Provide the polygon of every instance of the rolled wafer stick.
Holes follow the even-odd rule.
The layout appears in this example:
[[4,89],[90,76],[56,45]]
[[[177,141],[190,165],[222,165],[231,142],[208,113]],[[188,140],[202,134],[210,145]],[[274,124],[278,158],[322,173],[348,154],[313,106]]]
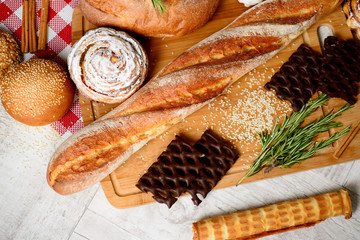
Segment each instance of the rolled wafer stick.
[[351,202],[348,192],[345,190],[338,191],[319,195],[312,197],[301,199],[283,202],[259,208],[216,217],[203,220],[193,223],[193,239],[199,240],[212,239],[252,239],[262,237],[269,235],[299,228],[311,226],[333,216],[345,215],[346,219],[350,218],[352,213]]
[[46,49],[47,35],[47,25],[49,10],[49,0],[42,0],[42,4],[40,20],[40,25],[38,43],[38,50],[44,50]]
[[352,128],[348,134],[347,134],[345,139],[341,144],[336,150],[333,155],[334,158],[338,159],[346,149],[358,132],[359,132],[360,128],[360,121],[358,121]]
[[28,0],[24,0],[23,4],[22,21],[22,26],[21,45],[21,50],[23,53],[27,53],[29,48],[29,9],[29,2]]

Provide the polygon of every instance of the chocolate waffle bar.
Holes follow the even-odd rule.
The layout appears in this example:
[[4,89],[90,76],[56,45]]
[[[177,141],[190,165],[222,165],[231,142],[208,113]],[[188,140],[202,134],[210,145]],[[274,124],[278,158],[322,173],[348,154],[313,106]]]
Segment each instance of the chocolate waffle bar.
[[157,162],[153,163],[146,173],[141,177],[136,186],[142,191],[152,193],[155,200],[160,203],[164,203],[170,208],[177,200],[182,193],[187,192],[191,194],[194,204],[199,205],[201,201],[196,194],[200,194],[205,198],[206,196],[218,182],[226,173],[238,157],[238,153],[232,147],[209,131],[206,131],[198,142],[193,146],[185,142],[181,137],[177,136],[168,146],[166,150],[158,158]]
[[332,36],[326,38],[324,44],[324,49],[323,53],[325,57],[321,65],[319,86],[319,90],[331,97],[336,97],[341,98],[351,104],[356,104],[359,88],[358,83],[360,80],[360,46],[353,40],[340,41],[337,37]]
[[269,82],[264,85],[265,89],[269,90],[273,89],[276,93],[276,96],[280,99],[289,101],[294,111],[299,111],[304,104],[308,101],[317,90],[318,86],[318,80],[320,72],[321,56],[303,43],[291,56],[287,62],[283,64],[279,71],[273,76]]
[[340,190],[338,191],[319,195],[312,197],[283,202],[258,208],[206,219],[193,223],[193,240],[222,239],[254,239],[265,236],[286,231],[293,230],[298,228],[311,226],[324,220],[330,217],[344,215],[346,219],[350,218],[352,214],[351,200],[346,190]]
[[337,37],[332,36],[325,38],[323,56],[319,55],[303,43],[297,50],[272,78],[264,87],[268,90],[275,90],[277,98],[284,100],[288,100],[291,104],[294,111],[299,111],[304,104],[310,99],[315,92],[319,90],[331,97],[336,97],[344,99],[351,104],[356,104],[359,88],[358,83],[360,80],[360,46],[353,40],[340,41]]
[[169,208],[176,202],[178,197],[187,189],[191,181],[197,177],[199,170],[203,165],[199,158],[204,154],[197,151],[194,147],[187,143],[180,137],[176,135],[176,138],[168,145],[166,150],[159,156],[157,162],[153,163],[145,174],[141,177],[136,186],[142,191],[147,193],[148,192],[152,193],[155,200],[160,203],[165,203]]
[[191,182],[189,187],[186,191],[192,196],[192,200],[196,206],[202,202],[198,196],[199,193],[204,199],[207,195],[216,185],[231,167],[235,162],[238,159],[239,155],[236,150],[231,147],[227,142],[225,142],[213,133],[211,131],[207,130],[202,136],[200,140],[194,145],[195,149],[203,154],[203,157],[199,159],[203,163],[203,167],[200,170],[198,176]]

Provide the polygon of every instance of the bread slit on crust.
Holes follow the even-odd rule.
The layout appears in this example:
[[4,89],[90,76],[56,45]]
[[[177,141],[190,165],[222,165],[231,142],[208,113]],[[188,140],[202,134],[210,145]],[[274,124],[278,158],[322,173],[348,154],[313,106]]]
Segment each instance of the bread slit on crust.
[[323,194],[312,197],[283,202],[270,205],[263,207],[206,219],[193,223],[193,240],[220,239],[235,239],[239,240],[248,239],[254,239],[291,230],[314,225],[330,217],[344,215],[347,220],[352,216],[351,200],[347,191],[342,189],[339,191]]
[[270,59],[320,18],[331,12],[339,5],[341,1],[282,0],[269,0],[261,3],[249,9],[233,21],[230,25],[208,37],[180,55],[170,63],[145,85],[124,102],[112,111],[68,138],[55,152],[48,166],[47,178],[50,186],[56,191],[62,194],[69,194],[80,191],[96,183],[109,174],[149,141],[162,133],[167,129],[202,107],[218,96],[233,83],[245,74]]

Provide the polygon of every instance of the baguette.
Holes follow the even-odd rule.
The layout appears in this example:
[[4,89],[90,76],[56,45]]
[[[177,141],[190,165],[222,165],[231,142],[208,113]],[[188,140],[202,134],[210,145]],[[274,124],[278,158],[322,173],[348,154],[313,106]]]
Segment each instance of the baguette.
[[347,220],[352,216],[351,200],[347,191],[341,189],[339,191],[323,194],[312,197],[278,203],[255,209],[238,212],[206,219],[193,223],[193,240],[220,239],[253,239],[299,228],[312,226],[330,217],[344,215]]
[[71,194],[82,190],[98,182],[112,172],[135,152],[145,145],[148,141],[161,134],[167,129],[202,107],[218,96],[228,87],[246,73],[260,65],[272,57],[321,17],[331,12],[340,4],[339,0],[326,1],[296,0],[273,0],[260,3],[242,14],[228,26],[205,39],[180,55],[163,69],[143,87],[115,109],[70,137],[55,151],[48,165],[47,178],[49,185],[57,192],[61,194]]

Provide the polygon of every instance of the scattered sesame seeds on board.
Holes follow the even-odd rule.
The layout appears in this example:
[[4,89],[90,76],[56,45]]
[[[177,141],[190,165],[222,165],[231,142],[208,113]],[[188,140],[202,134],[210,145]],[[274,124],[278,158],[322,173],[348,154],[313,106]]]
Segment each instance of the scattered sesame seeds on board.
[[[273,74],[273,68],[269,69],[264,64],[261,71],[253,70],[241,81],[234,84],[224,93],[224,97],[220,97],[208,105],[208,111],[217,115],[214,122],[210,123],[214,128],[214,130],[236,146],[242,152],[250,152],[254,153],[261,146],[256,134],[267,129],[272,129],[277,117],[290,112],[291,110],[290,106],[287,102],[279,100],[272,91],[265,90],[263,86],[270,78]],[[255,156],[257,154],[251,154]]]

